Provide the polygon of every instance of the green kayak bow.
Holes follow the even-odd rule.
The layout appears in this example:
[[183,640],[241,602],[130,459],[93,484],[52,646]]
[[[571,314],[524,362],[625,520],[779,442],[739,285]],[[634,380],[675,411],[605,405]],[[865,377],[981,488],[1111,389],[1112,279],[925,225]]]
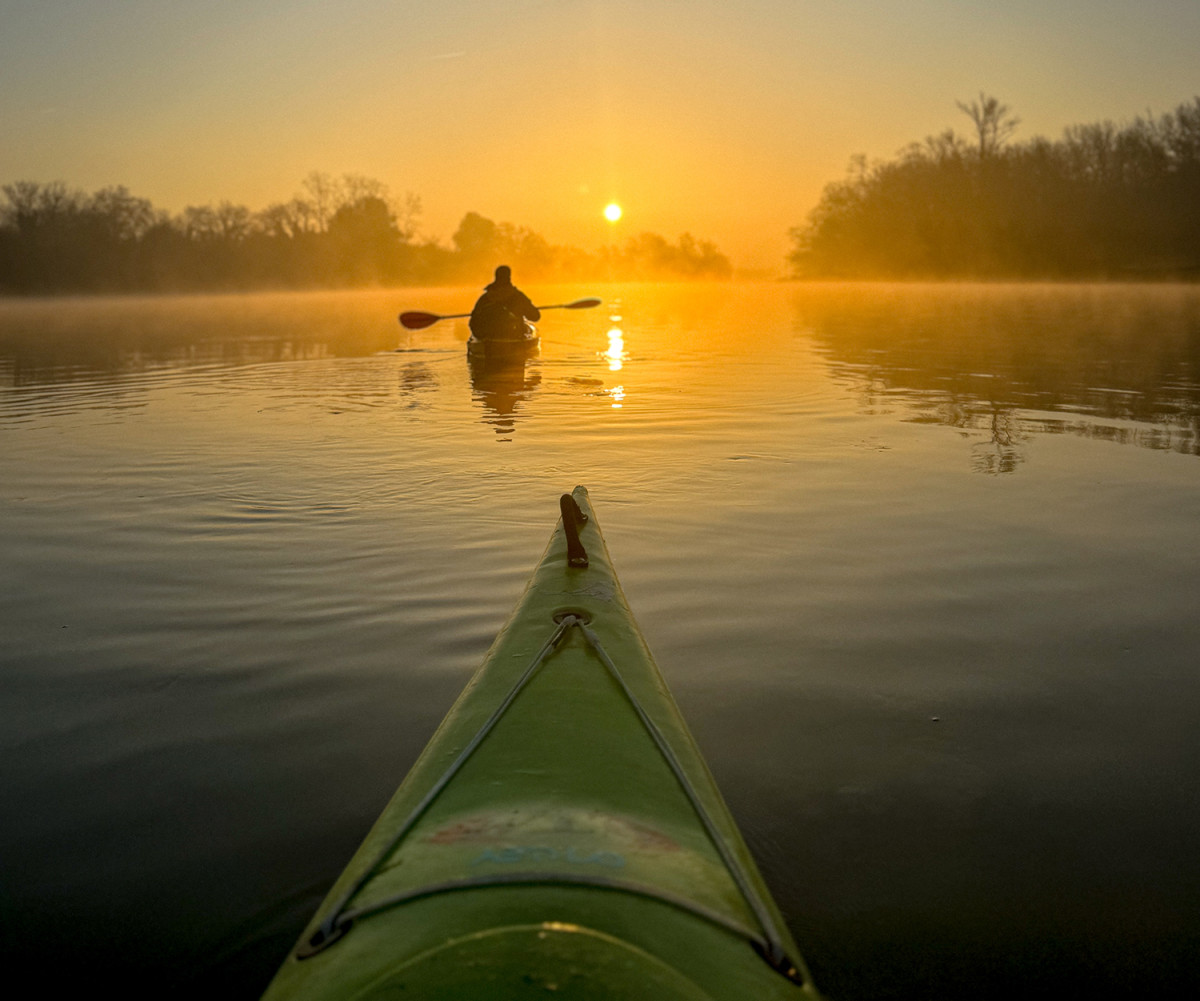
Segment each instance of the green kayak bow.
[[562,518],[523,596],[476,673],[313,918],[266,992],[265,1001],[386,998],[444,1001],[505,1001],[535,997],[596,1001],[767,1001],[818,997],[788,932],[634,621],[618,582],[584,487],[561,497]]

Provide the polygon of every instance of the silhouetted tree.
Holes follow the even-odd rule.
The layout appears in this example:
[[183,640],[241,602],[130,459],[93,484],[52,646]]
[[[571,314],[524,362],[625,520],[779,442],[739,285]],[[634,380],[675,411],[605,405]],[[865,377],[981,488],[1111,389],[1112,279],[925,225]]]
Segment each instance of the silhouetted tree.
[[978,100],[968,103],[956,102],[957,107],[971,119],[976,131],[978,142],[978,154],[981,160],[997,155],[1007,140],[1012,136],[1020,122],[1018,118],[1009,114],[1011,108],[1000,103],[997,98],[987,95],[981,91]]
[[347,284],[359,284],[393,282],[400,280],[402,269],[402,238],[393,215],[385,201],[377,195],[366,195],[349,204],[345,204],[338,208],[329,223],[328,236],[333,246],[339,278]]
[[729,278],[732,273],[731,262],[709,241],[698,241],[688,233],[682,234],[677,245],[673,245],[659,234],[644,233],[629,240],[623,252],[614,259],[618,274],[642,278]]
[[395,199],[381,182],[358,175],[332,176],[315,172],[304,179],[301,192],[287,202],[273,203],[258,213],[232,202],[189,206],[172,217],[120,186],[104,188],[90,195],[61,183],[15,182],[0,189],[0,293],[32,293],[194,289],[245,289],[268,286],[303,287],[419,282],[480,281],[501,261],[514,265],[526,279],[589,277],[727,277],[731,270],[727,259],[710,243],[685,234],[676,246],[653,233],[599,254],[553,245],[533,229],[467,212],[447,248],[432,240],[415,243],[421,204],[413,193]]
[[981,94],[980,101],[963,107],[977,127],[977,147],[948,131],[905,148],[891,161],[871,163],[855,157],[845,179],[827,186],[806,224],[789,230],[794,248],[788,259],[796,276],[891,277],[1106,277],[1195,276],[1200,274],[1200,97],[1157,119],[1139,118],[1122,127],[1109,122],[1068,127],[1057,143],[1038,136],[1023,144],[1006,145],[1016,120],[1000,102]]
[[457,252],[464,257],[469,258],[483,257],[493,252],[497,241],[498,230],[495,222],[475,212],[468,212],[463,218],[452,237],[453,244]]

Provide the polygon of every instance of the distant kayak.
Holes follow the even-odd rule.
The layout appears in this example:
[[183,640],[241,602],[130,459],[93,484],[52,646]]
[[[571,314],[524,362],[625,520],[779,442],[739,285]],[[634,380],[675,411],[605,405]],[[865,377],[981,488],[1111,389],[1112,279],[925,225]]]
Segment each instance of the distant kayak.
[[561,499],[562,518],[516,609],[476,673],[333,888],[267,990],[266,1001],[411,997],[423,1001],[512,1001],[542,996],[579,1001],[770,1001],[818,997],[785,926],[640,633],[617,580],[585,489]]
[[540,346],[540,338],[534,325],[525,320],[519,320],[515,323],[506,325],[504,329],[495,331],[486,336],[481,336],[473,332],[467,342],[468,357],[473,358],[521,359],[536,353]]
[[[442,320],[471,317],[472,334],[467,343],[468,356],[473,360],[494,359],[501,362],[520,360],[537,352],[541,342],[532,323],[506,309],[491,309],[484,311],[475,310],[471,313],[439,314],[413,310],[400,313],[398,318],[401,325],[410,330],[424,329]],[[601,305],[600,298],[588,297],[571,302],[535,307],[541,311],[556,309],[583,310]]]

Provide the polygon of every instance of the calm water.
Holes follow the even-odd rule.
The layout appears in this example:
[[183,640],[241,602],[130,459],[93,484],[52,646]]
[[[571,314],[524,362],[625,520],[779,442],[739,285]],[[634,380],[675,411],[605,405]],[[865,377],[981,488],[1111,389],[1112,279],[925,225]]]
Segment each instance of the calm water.
[[602,310],[546,313],[542,354],[517,372],[472,372],[458,322],[408,334],[394,320],[402,307],[454,312],[470,305],[469,290],[0,304],[0,931],[6,960],[70,986],[115,981],[130,995],[255,997],[495,636],[553,528],[560,491],[587,484],[639,621],[823,989],[834,999],[1005,997],[1052,989],[1092,998],[1193,996],[1200,908],[1200,290],[1179,288],[758,286],[530,289],[541,302],[602,294]]

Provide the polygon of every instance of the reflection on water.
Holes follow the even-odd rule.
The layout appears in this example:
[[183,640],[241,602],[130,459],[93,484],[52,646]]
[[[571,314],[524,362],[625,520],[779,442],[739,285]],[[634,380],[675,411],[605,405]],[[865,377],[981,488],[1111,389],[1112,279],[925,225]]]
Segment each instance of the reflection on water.
[[[614,325],[607,332],[608,347],[601,355],[607,361],[608,369],[611,373],[618,373],[622,371],[627,357],[624,332],[619,325],[622,317],[618,314],[613,314],[608,318]],[[623,385],[618,384],[611,387],[607,392],[612,401],[611,405],[614,410],[623,408],[626,393]],[[619,306],[619,301],[613,305]]]
[[607,332],[608,342],[608,347],[604,354],[608,361],[609,370],[616,373],[622,369],[625,356],[625,346],[623,330],[615,326]]
[[431,396],[438,388],[438,382],[434,369],[427,361],[418,360],[404,364],[399,371],[399,388],[400,396],[407,400],[409,408],[417,408],[427,405]]
[[[792,330],[814,345],[834,379],[853,387],[862,413],[956,429],[968,444],[971,468],[988,473],[1013,472],[1025,461],[1030,441],[1040,435],[1068,435],[1200,455],[1200,293],[1193,287],[832,285],[768,289],[771,298],[793,302]],[[0,303],[0,384],[11,387],[76,386],[57,405],[112,398],[122,378],[191,369],[360,357],[399,348],[400,353],[459,352],[466,328],[446,323],[441,331],[404,332],[395,326],[395,292],[50,300]],[[778,359],[777,330],[745,310],[726,313],[728,301],[679,291],[636,301],[634,322],[643,348],[642,376],[671,379],[682,390],[699,355],[718,367],[755,350]],[[542,363],[470,366],[471,390],[500,442],[509,440],[543,378]],[[594,379],[612,409],[621,409],[640,383],[627,372],[629,323],[620,293],[612,295],[602,340],[594,352],[608,377],[577,370],[566,376],[581,386]],[[556,317],[543,327],[560,354],[596,325]],[[438,381],[428,361],[416,362],[400,376],[401,389],[416,406],[419,388]],[[403,293],[433,308],[457,309],[463,293],[452,289]],[[764,397],[788,369],[757,369]]]
[[75,987],[138,981],[175,997],[256,996],[496,635],[547,538],[563,489],[588,484],[638,620],[822,988],[836,1000],[1008,997],[1038,991],[1099,998],[1191,996],[1200,930],[1200,732],[1197,412],[1200,289],[728,284],[532,290],[539,302],[601,294],[608,309],[544,316],[540,357],[497,369],[465,363],[465,323],[405,331],[395,321],[403,307],[459,314],[474,296],[459,290],[0,303],[0,456],[0,912],[9,962]]
[[499,442],[511,441],[521,416],[520,411],[522,404],[529,399],[541,382],[541,375],[536,369],[536,361],[527,359],[522,355],[505,357],[502,353],[499,357],[473,357],[468,360],[473,397],[483,406],[482,422],[493,427]]
[[0,301],[0,385],[21,386],[88,380],[95,377],[208,365],[238,365],[355,356],[395,347],[394,293],[298,293],[47,300]]
[[1067,434],[1195,455],[1200,453],[1200,291],[1191,287],[884,286],[865,294],[861,288],[799,298],[796,329],[816,341],[835,375],[853,384],[865,413],[894,414],[907,421],[944,425],[962,431],[971,442],[972,466],[983,472],[1012,472],[1024,460],[1024,443],[1037,434]]

